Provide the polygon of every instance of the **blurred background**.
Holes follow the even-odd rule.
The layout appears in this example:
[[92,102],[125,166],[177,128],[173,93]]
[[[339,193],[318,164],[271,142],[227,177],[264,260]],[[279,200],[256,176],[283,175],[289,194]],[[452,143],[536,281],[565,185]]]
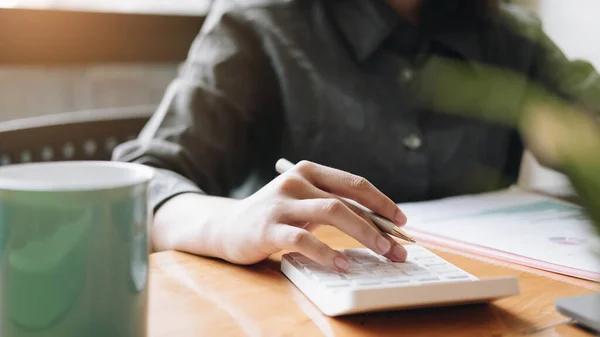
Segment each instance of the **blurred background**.
[[[210,9],[211,0],[0,0],[0,122],[17,119],[85,110],[113,108],[126,108],[155,105],[159,103],[168,84],[176,75],[178,65],[183,61],[191,42],[201,27],[204,18]],[[600,45],[595,43],[600,27],[600,0],[513,0],[512,2],[536,12],[541,18],[547,32],[569,57],[586,59],[600,69]],[[555,194],[570,194],[570,188],[567,179],[556,173],[541,167],[526,153],[520,183],[527,187],[548,189]]]
[[[212,0],[0,0],[0,88],[0,121],[4,120],[80,110],[154,104],[159,102],[167,85],[175,76],[178,63],[184,59],[188,47],[201,25],[202,19],[209,10]],[[596,0],[515,0],[518,4],[537,12],[543,20],[546,31],[570,57],[587,59],[600,68],[600,45],[594,43],[600,30],[600,2]],[[73,11],[73,13],[62,13],[56,9]]]
[[190,43],[201,27],[202,19],[209,10],[211,0],[34,0],[0,0],[0,81],[0,121],[11,119],[82,110],[133,106],[159,103],[167,85],[175,76],[178,63],[184,59]]

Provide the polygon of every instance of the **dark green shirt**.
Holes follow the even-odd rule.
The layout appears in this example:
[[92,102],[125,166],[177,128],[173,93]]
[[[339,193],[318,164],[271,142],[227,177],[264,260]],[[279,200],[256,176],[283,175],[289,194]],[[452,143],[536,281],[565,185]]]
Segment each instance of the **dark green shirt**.
[[178,193],[197,192],[221,196],[242,196],[255,191],[275,176],[274,165],[279,156],[295,161],[305,159],[342,169],[366,177],[396,202],[413,201],[502,188],[513,182],[518,174],[523,148],[520,136],[506,119],[520,111],[533,87],[595,110],[600,109],[600,77],[588,63],[569,61],[545,35],[538,19],[514,7],[504,7],[497,17],[475,29],[447,29],[444,33],[428,34],[405,22],[382,0],[340,0],[244,1],[245,5],[235,5],[236,1],[218,1],[193,45],[179,76],[170,86],[160,107],[138,139],[120,146],[115,153],[115,159],[146,164],[161,169],[151,188],[151,202],[155,207]]

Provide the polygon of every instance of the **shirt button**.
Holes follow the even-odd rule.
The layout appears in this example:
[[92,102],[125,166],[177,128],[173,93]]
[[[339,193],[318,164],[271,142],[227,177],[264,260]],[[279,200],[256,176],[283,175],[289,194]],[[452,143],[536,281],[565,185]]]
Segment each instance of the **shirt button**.
[[422,145],[422,139],[418,136],[414,134],[411,134],[403,139],[403,145],[410,150],[418,150]]
[[401,81],[404,82],[409,82],[413,80],[414,78],[414,72],[413,70],[409,68],[406,68],[401,71],[399,76]]

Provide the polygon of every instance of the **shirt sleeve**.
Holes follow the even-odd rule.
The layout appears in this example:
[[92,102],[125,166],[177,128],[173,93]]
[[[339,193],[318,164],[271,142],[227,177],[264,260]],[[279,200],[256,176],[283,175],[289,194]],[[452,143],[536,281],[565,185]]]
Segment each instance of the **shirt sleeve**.
[[275,76],[268,57],[262,47],[261,38],[250,22],[244,19],[245,11],[224,4],[229,1],[221,1],[215,4],[200,33],[194,42],[178,77],[172,82],[156,112],[136,139],[118,146],[113,155],[113,160],[139,163],[157,168],[156,177],[150,185],[150,204],[154,211],[170,198],[182,193],[204,193],[217,196],[226,196],[246,179],[261,156],[274,143],[269,141],[273,131],[277,129],[278,97]]
[[564,97],[573,103],[581,106],[598,114],[600,113],[600,75],[591,63],[581,60],[570,60],[563,52],[548,36],[543,30],[540,24],[538,41],[534,61],[533,74],[534,78],[554,92]]

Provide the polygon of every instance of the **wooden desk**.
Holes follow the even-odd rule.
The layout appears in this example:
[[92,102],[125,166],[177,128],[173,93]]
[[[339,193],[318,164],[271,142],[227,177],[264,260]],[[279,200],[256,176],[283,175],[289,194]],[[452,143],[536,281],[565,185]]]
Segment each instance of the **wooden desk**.
[[[321,314],[279,271],[280,254],[258,265],[247,267],[236,266],[216,260],[196,257],[176,252],[157,253],[151,256],[149,337],[223,336],[377,336],[535,336],[593,336],[589,333],[566,324],[566,319],[554,310],[554,303],[557,298],[588,294],[599,289],[597,284],[551,274],[547,277],[538,272],[534,274],[522,268],[516,269],[495,265],[455,254],[437,251],[444,258],[479,277],[514,275],[519,277],[522,294],[489,304],[357,315],[332,319]],[[329,228],[317,230],[317,235],[332,246],[338,248],[361,247],[357,242]]]

